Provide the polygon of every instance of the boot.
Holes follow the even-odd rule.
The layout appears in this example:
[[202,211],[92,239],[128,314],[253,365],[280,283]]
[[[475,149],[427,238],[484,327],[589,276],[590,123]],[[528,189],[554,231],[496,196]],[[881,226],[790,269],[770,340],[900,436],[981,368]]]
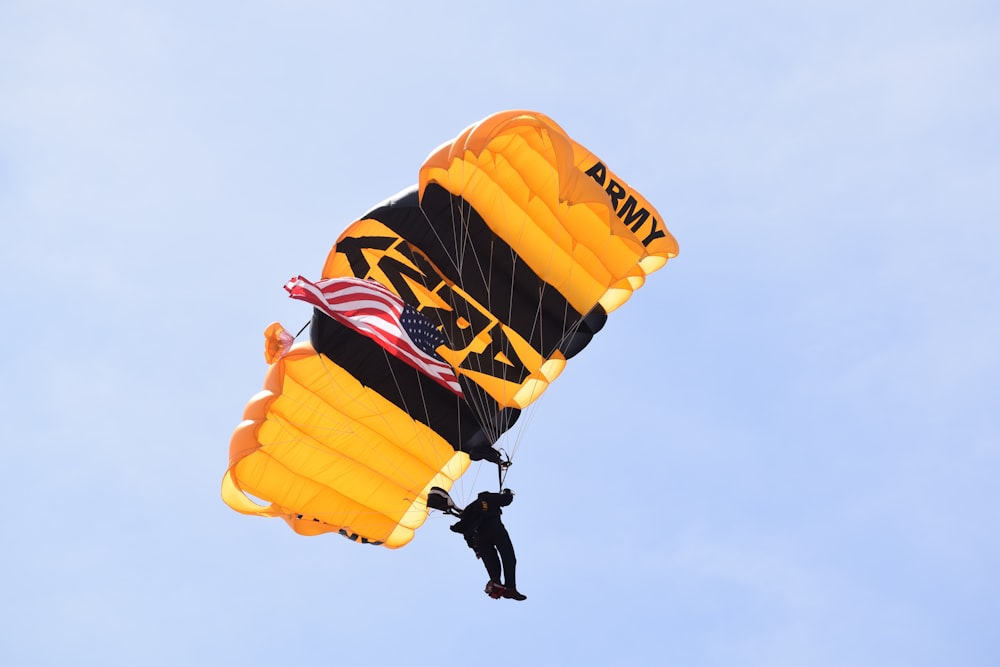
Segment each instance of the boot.
[[499,599],[505,595],[505,588],[500,584],[491,580],[486,583],[485,591],[488,596],[494,599]]
[[527,599],[527,597],[519,592],[514,588],[505,587],[502,595],[505,598],[512,599],[518,601],[522,601]]

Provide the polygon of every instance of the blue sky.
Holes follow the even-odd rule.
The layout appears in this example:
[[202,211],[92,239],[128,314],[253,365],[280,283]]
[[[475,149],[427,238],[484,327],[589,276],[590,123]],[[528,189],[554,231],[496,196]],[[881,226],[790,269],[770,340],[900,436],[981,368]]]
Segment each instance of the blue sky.
[[[176,665],[483,664],[736,666],[985,666],[1000,663],[999,617],[1000,273],[992,257],[1000,241],[1000,11],[989,2],[576,2],[224,2],[7,1],[0,4],[0,298],[5,312],[0,465],[4,479],[0,662],[7,665]],[[415,181],[418,166],[431,150],[483,116],[512,107],[547,113],[655,203],[682,251],[617,313],[592,346],[575,359],[508,443],[517,453],[508,481],[518,497],[504,515],[517,548],[523,603],[487,599],[485,573],[441,515],[432,517],[409,546],[397,551],[359,546],[337,537],[299,538],[280,521],[238,516],[218,498],[231,432],[263,378],[262,331],[274,319],[297,331],[304,313],[280,288],[291,275],[316,276],[338,231],[369,207]],[[466,498],[495,482],[492,471],[472,469],[455,492]]]

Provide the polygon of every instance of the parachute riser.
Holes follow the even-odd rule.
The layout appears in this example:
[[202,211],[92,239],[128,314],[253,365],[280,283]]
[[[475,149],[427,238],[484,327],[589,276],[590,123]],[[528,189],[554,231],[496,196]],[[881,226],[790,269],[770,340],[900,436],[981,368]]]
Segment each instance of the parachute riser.
[[504,450],[500,448],[501,460],[497,463],[498,475],[498,479],[499,487],[498,492],[502,492],[504,487],[505,478],[508,470],[512,464],[509,454]]

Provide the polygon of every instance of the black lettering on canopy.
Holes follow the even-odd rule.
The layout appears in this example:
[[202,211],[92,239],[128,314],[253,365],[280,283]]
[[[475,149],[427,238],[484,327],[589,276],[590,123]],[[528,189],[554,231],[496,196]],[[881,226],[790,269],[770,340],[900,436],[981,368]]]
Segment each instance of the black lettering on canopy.
[[[614,210],[618,210],[621,200],[627,195],[626,188],[612,178],[605,189],[611,200],[612,207]],[[634,204],[634,198],[629,197],[633,200]]]
[[637,202],[634,196],[629,195],[625,203],[618,212],[618,216],[633,232],[637,232],[649,217],[649,212],[644,208],[640,208],[637,212],[636,208]]
[[658,228],[659,224],[656,218],[652,217],[652,228],[646,238],[642,242],[644,246],[648,246],[654,239],[658,238],[665,237],[666,233],[662,230]]
[[598,162],[587,170],[585,174],[591,177],[606,191],[610,198],[612,207],[625,225],[638,235],[640,229],[646,224],[647,220],[651,221],[651,228],[649,232],[641,242],[644,246],[648,246],[653,240],[666,236],[665,232],[660,228],[660,223],[645,207],[637,208],[638,204],[636,197],[628,192],[624,186],[612,178],[608,179],[608,171],[604,163]]
[[607,167],[601,162],[597,162],[584,173],[594,179],[600,186],[604,187],[607,177]]

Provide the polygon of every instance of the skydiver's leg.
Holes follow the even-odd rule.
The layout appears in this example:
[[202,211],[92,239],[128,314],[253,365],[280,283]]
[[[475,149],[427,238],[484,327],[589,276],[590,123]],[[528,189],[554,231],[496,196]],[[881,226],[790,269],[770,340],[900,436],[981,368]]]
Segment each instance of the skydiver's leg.
[[511,590],[516,590],[516,559],[513,546],[506,528],[501,525],[495,532],[495,540],[496,548],[499,552],[502,562],[505,579],[503,583],[505,588]]
[[502,582],[501,575],[501,562],[497,553],[497,549],[491,540],[477,540],[477,551],[480,555],[482,560],[491,580],[499,585]]

